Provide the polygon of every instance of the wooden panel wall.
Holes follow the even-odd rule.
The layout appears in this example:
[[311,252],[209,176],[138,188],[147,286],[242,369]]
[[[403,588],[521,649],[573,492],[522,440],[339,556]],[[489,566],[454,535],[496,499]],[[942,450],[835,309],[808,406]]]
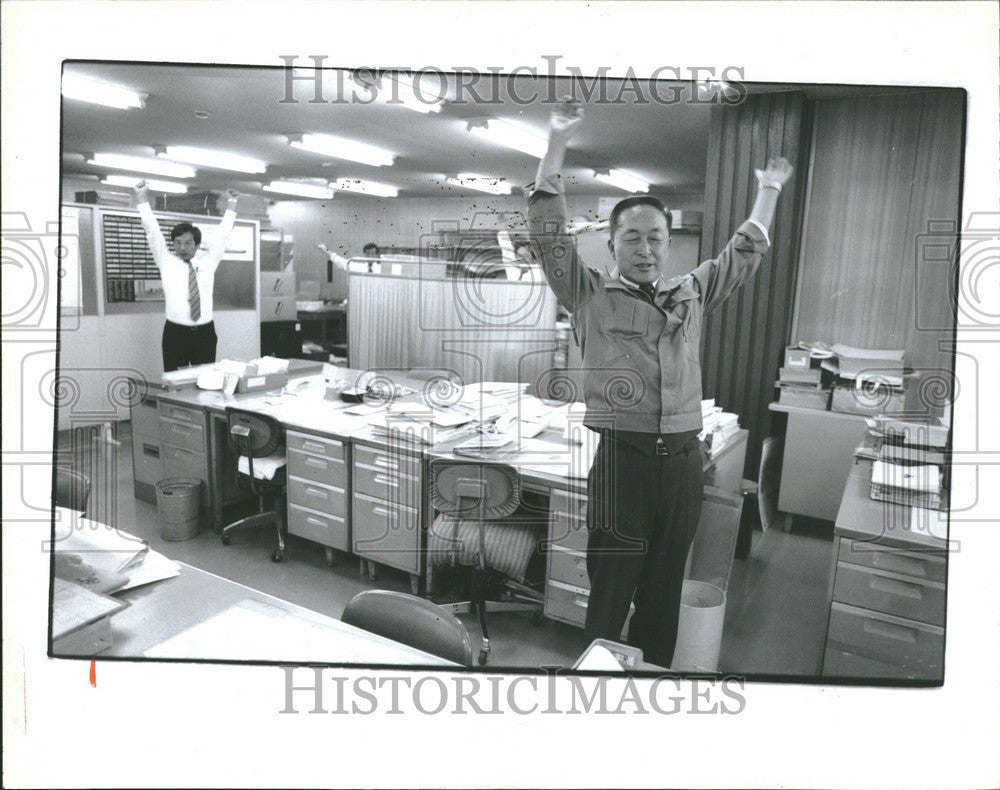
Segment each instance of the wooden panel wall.
[[432,368],[456,371],[466,384],[482,380],[534,382],[551,368],[555,341],[555,299],[545,284],[511,281],[460,279],[432,280],[386,275],[352,273],[349,278],[349,359],[352,367],[362,369],[385,368],[395,369]]
[[783,155],[796,166],[796,174],[783,190],[771,234],[772,246],[755,277],[729,298],[727,302],[705,321],[702,338],[703,388],[705,398],[713,398],[728,411],[739,413],[741,425],[750,431],[744,475],[756,480],[762,442],[769,430],[770,416],[768,405],[774,398],[774,385],[792,324],[803,198],[805,192],[809,136],[805,98],[799,91],[749,95],[741,105],[714,107],[710,129],[701,256],[704,260],[717,254],[749,214],[758,187],[753,169],[765,166],[769,157]]

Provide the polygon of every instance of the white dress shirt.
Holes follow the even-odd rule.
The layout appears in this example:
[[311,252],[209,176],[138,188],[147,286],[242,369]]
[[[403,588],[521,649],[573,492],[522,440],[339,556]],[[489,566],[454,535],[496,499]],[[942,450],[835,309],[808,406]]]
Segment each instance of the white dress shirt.
[[149,204],[141,203],[137,207],[155,263],[160,272],[166,305],[166,319],[173,323],[190,326],[207,324],[213,320],[213,297],[215,272],[226,248],[226,243],[235,223],[236,211],[226,210],[221,223],[212,234],[207,248],[199,248],[190,264],[196,271],[200,300],[200,316],[197,322],[192,320],[189,299],[189,264],[171,252]]

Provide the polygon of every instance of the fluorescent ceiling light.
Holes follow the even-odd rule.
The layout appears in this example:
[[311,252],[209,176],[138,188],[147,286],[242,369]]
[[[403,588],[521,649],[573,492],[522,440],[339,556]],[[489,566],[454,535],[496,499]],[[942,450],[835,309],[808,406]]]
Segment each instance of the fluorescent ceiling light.
[[323,134],[305,134],[289,138],[289,144],[293,147],[335,158],[358,162],[375,166],[392,165],[394,161],[395,155],[385,150],[344,138]]
[[471,189],[492,194],[510,194],[512,187],[506,179],[489,177],[470,173],[459,173],[455,178],[450,177],[446,178],[447,183],[457,186]]
[[384,197],[396,197],[398,194],[398,188],[388,185],[359,179],[341,178],[333,182],[328,185],[332,188]]
[[179,194],[185,194],[188,190],[188,186],[185,184],[174,182],[150,179],[145,179],[141,176],[109,175],[102,180],[102,183],[113,186],[134,187],[141,181],[145,180],[147,185],[151,190],[161,192]]
[[610,185],[630,193],[641,192],[648,192],[650,185],[637,177],[619,170],[613,169],[606,172],[601,172],[595,171],[595,177],[599,180]]
[[495,144],[502,145],[541,158],[545,153],[547,146],[547,139],[519,125],[497,119],[491,117],[485,126],[469,125],[469,130],[474,134]]
[[145,104],[146,95],[127,88],[87,78],[80,75],[67,73],[63,75],[62,84],[62,95],[68,98],[120,109],[143,108]]
[[187,146],[168,146],[156,153],[161,158],[183,162],[201,166],[247,173],[264,173],[268,163],[248,157],[227,152],[203,148]]
[[334,195],[334,191],[329,187],[306,183],[290,181],[273,181],[262,187],[265,191],[297,196],[301,197],[321,199],[331,199]]
[[[387,104],[392,99],[392,106],[396,105],[425,114],[430,113],[440,113],[443,102],[443,98],[423,87],[427,79],[426,77],[403,75],[387,75],[387,80],[383,80],[382,85],[383,92],[388,91],[386,98]],[[388,81],[395,82],[395,87]],[[437,86],[440,87],[440,79]]]
[[86,162],[95,166],[127,170],[134,172],[154,174],[174,178],[191,178],[195,176],[197,171],[188,165],[179,164],[156,159],[128,155],[105,153],[96,153],[86,158]]

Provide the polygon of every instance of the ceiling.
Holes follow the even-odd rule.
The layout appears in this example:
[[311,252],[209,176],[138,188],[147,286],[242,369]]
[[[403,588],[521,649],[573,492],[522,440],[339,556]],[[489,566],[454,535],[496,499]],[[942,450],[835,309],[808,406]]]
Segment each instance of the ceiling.
[[[287,73],[283,68],[198,66],[114,63],[66,63],[65,70],[148,94],[144,109],[118,110],[70,99],[63,100],[62,159],[64,176],[94,178],[120,172],[85,164],[83,153],[103,152],[153,156],[153,146],[186,145],[215,148],[267,161],[267,174],[250,175],[202,167],[189,184],[198,189],[222,190],[229,187],[282,200],[280,195],[262,191],[263,183],[273,179],[318,179],[323,182],[342,177],[379,181],[399,188],[401,197],[473,196],[479,193],[447,184],[444,176],[464,172],[506,178],[518,188],[533,180],[537,158],[481,140],[466,130],[468,121],[487,116],[513,120],[544,135],[551,104],[529,98],[562,96],[570,92],[570,81],[517,76],[511,96],[508,77],[479,81],[472,91],[458,91],[454,74],[445,78],[445,85],[432,75],[420,84],[449,98],[439,113],[424,114],[382,102],[336,101],[342,95],[351,96],[351,83],[344,80],[345,72],[325,71],[320,102],[314,102],[314,80],[293,82],[290,102],[285,102]],[[606,80],[605,97],[623,97],[622,103],[601,102],[599,92],[584,102],[586,119],[573,139],[564,170],[569,192],[579,195],[607,194],[609,187],[593,177],[595,169],[612,167],[630,172],[651,183],[653,193],[703,193],[711,103],[654,101],[644,80],[644,104],[622,88],[622,80]],[[393,166],[379,167],[357,164],[295,149],[287,144],[286,134],[330,133],[390,150],[397,155]],[[811,99],[873,90],[849,86],[804,86]],[[688,97],[694,88],[690,83],[658,83],[658,95]],[[751,92],[799,88],[803,86],[749,85]],[[363,101],[371,98],[371,91],[354,89],[353,95]],[[348,91],[339,93],[337,76]]]
[[[504,79],[498,81],[498,91],[485,84],[475,88],[479,97],[492,103],[478,103],[470,93],[463,93],[464,103],[447,102],[439,113],[424,114],[384,103],[334,102],[338,96],[335,72],[329,72],[321,94],[326,103],[314,103],[314,82],[293,83],[293,103],[282,103],[286,89],[284,69],[83,63],[65,65],[66,70],[149,94],[144,109],[119,110],[70,99],[63,100],[62,164],[64,176],[102,176],[119,172],[85,164],[83,154],[103,151],[153,157],[153,145],[191,145],[225,150],[268,161],[267,174],[252,175],[202,168],[189,184],[214,191],[231,187],[281,200],[279,195],[261,191],[262,180],[359,178],[386,183],[400,188],[400,197],[458,196],[479,194],[445,183],[444,176],[464,172],[507,178],[518,188],[532,181],[538,159],[524,153],[486,142],[467,131],[467,120],[489,116],[515,121],[544,135],[551,104],[518,102],[508,94]],[[586,104],[586,121],[574,136],[564,172],[573,194],[606,194],[610,188],[593,177],[593,169],[613,167],[630,172],[650,182],[657,193],[703,191],[710,105],[599,104],[596,97]],[[394,165],[379,167],[357,164],[295,149],[287,144],[286,134],[311,133],[334,134],[388,149],[397,155]],[[538,91],[544,98],[552,89],[546,81],[519,77],[514,89],[521,98]],[[458,97],[453,78],[449,79],[448,96]],[[437,79],[428,76],[426,84],[437,93]],[[354,94],[365,100],[372,94],[359,88]],[[208,119],[197,118],[195,111],[209,112]],[[613,86],[607,95],[618,95]]]

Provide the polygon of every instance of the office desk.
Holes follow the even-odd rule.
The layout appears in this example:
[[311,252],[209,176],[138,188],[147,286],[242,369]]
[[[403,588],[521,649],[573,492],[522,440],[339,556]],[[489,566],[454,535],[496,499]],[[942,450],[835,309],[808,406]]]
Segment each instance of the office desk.
[[[226,489],[222,474],[232,477],[233,465],[225,435],[225,407],[234,406],[268,414],[282,423],[287,431],[289,532],[323,545],[332,564],[335,550],[355,554],[374,581],[375,562],[409,573],[413,594],[427,592],[426,534],[435,516],[426,487],[429,462],[442,459],[471,460],[456,457],[450,449],[468,436],[430,447],[373,435],[365,417],[347,414],[348,404],[296,395],[257,394],[229,396],[221,393],[190,390],[160,394],[160,407],[170,420],[200,421],[205,427],[214,480],[212,490],[224,493],[211,499],[213,524],[220,532]],[[548,429],[532,440],[536,452],[515,454],[498,462],[518,468],[524,489],[540,496],[547,507],[540,520],[547,520],[548,530],[542,549],[546,556],[546,615],[581,626],[589,588],[585,567],[586,535],[586,476],[590,459],[576,461],[576,476],[567,476],[572,453],[561,431]],[[727,589],[742,505],[741,486],[747,431],[736,434],[715,458],[706,462],[706,482],[701,521],[692,549],[690,577]],[[399,378],[398,383],[421,393],[427,382]],[[341,375],[353,383],[365,372],[341,369]]]
[[947,543],[943,534],[936,535],[913,522],[914,508],[870,499],[871,461],[858,459],[850,468],[834,530],[833,570],[829,590],[830,607],[822,674],[828,676],[879,679],[941,680],[943,676],[945,600],[947,571]]
[[779,496],[778,509],[785,513],[807,516],[833,522],[836,518],[841,498],[854,455],[854,450],[863,440],[866,428],[865,416],[804,408],[771,403],[768,408],[773,412],[787,415]]
[[101,656],[308,663],[455,666],[452,662],[347,624],[194,567],[181,563],[182,575],[121,593],[115,597],[132,604],[112,617],[113,646]]

